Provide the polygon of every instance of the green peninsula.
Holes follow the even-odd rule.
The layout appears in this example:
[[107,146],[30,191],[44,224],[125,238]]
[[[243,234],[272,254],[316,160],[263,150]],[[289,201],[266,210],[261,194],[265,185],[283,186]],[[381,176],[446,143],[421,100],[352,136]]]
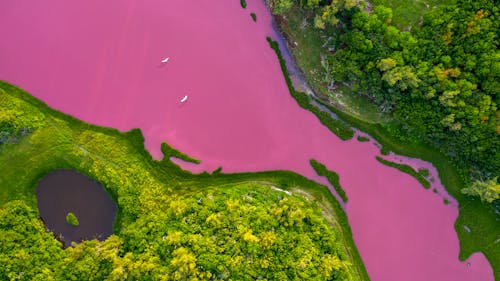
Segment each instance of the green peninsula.
[[[0,264],[0,279],[49,280],[193,280],[253,280],[257,279],[338,280],[369,280],[354,243],[345,213],[327,188],[294,173],[285,171],[231,174],[215,173],[193,174],[181,169],[169,159],[173,156],[185,155],[165,144],[161,147],[165,157],[160,161],[154,160],[145,149],[143,135],[136,129],[124,133],[114,129],[100,127],[85,123],[48,107],[43,103],[19,89],[0,81],[0,129],[9,128],[9,137],[0,143]],[[103,241],[88,240],[64,249],[53,233],[47,231],[38,214],[34,189],[38,180],[51,171],[62,168],[75,170],[102,183],[118,205],[118,215],[114,225],[115,234]]]

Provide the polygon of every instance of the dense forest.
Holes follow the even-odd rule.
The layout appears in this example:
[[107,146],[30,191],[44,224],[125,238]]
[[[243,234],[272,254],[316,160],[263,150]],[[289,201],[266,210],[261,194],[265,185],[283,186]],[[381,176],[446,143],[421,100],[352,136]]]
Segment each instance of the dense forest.
[[[291,172],[277,171],[256,173],[224,174],[219,169],[211,173],[193,174],[183,170],[171,161],[170,156],[193,162],[198,162],[163,142],[164,159],[154,161],[144,147],[144,139],[139,130],[135,129],[125,133],[85,123],[50,108],[28,94],[0,80],[0,132],[3,137],[0,146],[0,272],[0,280],[307,280],[369,280],[353,241],[345,213],[327,188]],[[34,189],[38,180],[51,171],[62,168],[75,170],[101,183],[117,204],[118,212],[113,234],[104,241],[93,240],[83,241],[65,249],[55,233],[49,232],[39,216]],[[75,227],[83,222],[70,214],[63,219]]]
[[289,10],[298,7],[314,22],[314,26],[328,36],[323,37],[323,46],[328,46],[328,53],[321,58],[321,64],[326,75],[325,82],[333,92],[348,88],[349,94],[361,96],[377,106],[379,111],[389,116],[392,122],[385,124],[386,129],[394,136],[406,143],[423,142],[437,148],[447,155],[457,166],[468,186],[462,193],[477,196],[483,201],[491,203],[500,198],[500,186],[498,182],[500,167],[500,79],[500,54],[498,50],[499,8],[495,1],[469,1],[459,0],[452,4],[438,6],[423,13],[420,23],[410,27],[410,31],[404,31],[393,24],[393,13],[390,8],[357,0],[333,1],[305,0],[275,0],[268,2],[275,14],[286,16]]
[[290,196],[258,184],[246,184],[220,190],[209,190],[182,196],[169,196],[163,207],[141,215],[135,222],[127,226],[119,236],[112,236],[102,242],[95,240],[85,241],[65,250],[51,233],[47,232],[36,211],[22,201],[11,201],[0,208],[0,279],[5,280],[172,280],[225,280],[229,278],[236,280],[253,280],[261,278],[277,280],[295,279],[299,280],[348,280],[347,269],[353,265],[347,260],[337,235],[322,216],[321,209],[313,205],[300,196]]

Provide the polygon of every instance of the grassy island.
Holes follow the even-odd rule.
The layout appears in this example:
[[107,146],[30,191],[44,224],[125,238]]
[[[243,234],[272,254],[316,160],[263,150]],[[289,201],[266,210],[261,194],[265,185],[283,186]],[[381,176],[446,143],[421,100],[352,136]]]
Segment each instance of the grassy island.
[[79,225],[79,221],[75,214],[71,212],[69,212],[66,216],[66,222],[71,225],[73,226],[77,226]]
[[[0,81],[0,124],[10,124],[4,127],[14,131],[26,129],[15,142],[0,143],[0,265],[0,280],[17,279],[21,271],[25,280],[75,280],[136,279],[159,280],[168,276],[176,280],[207,279],[228,280],[253,280],[257,279],[280,280],[369,280],[353,240],[345,213],[327,188],[292,172],[282,171],[231,174],[217,173],[204,173],[195,175],[181,169],[171,161],[172,157],[198,162],[166,144],[161,147],[165,157],[160,161],[155,161],[145,149],[143,136],[138,129],[124,132],[88,124],[50,108],[22,90]],[[83,241],[65,249],[52,233],[47,231],[38,215],[34,187],[42,177],[53,170],[62,168],[75,170],[102,183],[118,205],[118,214],[114,226],[115,234],[102,241],[95,240]],[[68,224],[79,223],[71,213],[67,216]]]

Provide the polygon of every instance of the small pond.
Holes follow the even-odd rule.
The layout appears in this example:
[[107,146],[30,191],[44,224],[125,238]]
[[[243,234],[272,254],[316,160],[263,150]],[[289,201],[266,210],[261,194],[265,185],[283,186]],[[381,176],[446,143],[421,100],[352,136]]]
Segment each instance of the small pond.
[[[69,170],[56,170],[43,177],[39,182],[36,191],[37,203],[40,216],[49,230],[53,231],[60,240],[64,243],[66,247],[71,245],[71,242],[77,242],[96,238],[102,240],[113,234],[113,225],[117,211],[117,206],[110,196],[101,185],[90,178],[75,171]],[[74,214],[78,221],[78,226],[73,226],[67,222],[66,217],[70,212]]]

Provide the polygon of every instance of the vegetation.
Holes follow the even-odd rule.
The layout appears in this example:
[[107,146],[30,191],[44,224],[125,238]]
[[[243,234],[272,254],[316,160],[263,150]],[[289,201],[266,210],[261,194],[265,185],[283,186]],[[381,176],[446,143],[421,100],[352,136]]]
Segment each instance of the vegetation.
[[424,177],[427,178],[430,176],[430,171],[428,169],[424,168],[420,168],[419,170],[418,168],[418,173]]
[[[170,157],[168,158],[173,157],[184,161],[192,163],[198,164],[202,161],[195,159],[187,155],[172,147],[168,144],[166,143],[162,143],[161,146],[161,150],[163,154],[163,155],[167,155]],[[162,159],[165,161],[169,161],[169,159]]]
[[423,15],[430,10],[435,9],[442,5],[455,3],[455,0],[372,0],[371,3],[376,6],[381,6],[390,7],[393,12],[393,16],[392,23],[397,27],[402,30],[409,30],[413,27],[417,27],[421,25],[423,21]]
[[329,112],[323,111],[319,109],[315,106],[311,104],[311,100],[309,96],[303,93],[295,91],[288,73],[285,62],[283,58],[277,42],[272,40],[270,37],[266,37],[270,45],[275,51],[278,57],[282,71],[283,71],[286,83],[290,92],[292,96],[297,102],[299,106],[305,109],[310,111],[318,118],[321,123],[325,126],[333,133],[343,140],[348,140],[353,138],[354,132],[349,125],[342,121],[338,119],[333,118]]
[[241,7],[245,9],[246,9],[247,5],[246,0],[240,0]]
[[357,140],[360,142],[368,142],[370,139],[367,137],[359,135],[358,137],[357,135]]
[[[382,152],[387,153],[391,151],[412,157],[416,157],[432,162],[437,168],[442,182],[450,194],[458,200],[460,213],[455,225],[461,244],[460,258],[464,259],[474,252],[482,251],[493,266],[496,278],[500,278],[500,244],[496,243],[500,229],[498,222],[500,211],[500,200],[493,200],[490,204],[470,196],[469,188],[476,182],[494,180],[500,173],[500,113],[497,108],[499,101],[499,55],[497,46],[499,21],[499,11],[493,1],[443,1],[441,6],[422,9],[415,12],[423,14],[422,21],[403,32],[400,28],[407,24],[399,19],[393,20],[392,9],[379,5],[367,7],[362,3],[346,8],[352,1],[283,1],[293,3],[285,11],[274,11],[279,27],[289,42],[295,59],[313,88],[321,98],[320,103],[343,120],[369,134],[383,145]],[[462,225],[473,226],[474,235],[465,232]],[[271,9],[279,1],[269,1]],[[404,2],[397,0],[388,0],[387,3]],[[410,18],[406,23],[415,24]]]
[[381,163],[387,166],[395,168],[401,171],[410,175],[420,182],[423,186],[424,188],[428,189],[430,188],[430,184],[425,178],[425,177],[418,172],[414,170],[411,166],[404,164],[395,163],[384,159],[376,155],[376,159]]
[[[393,151],[397,154],[421,159],[433,163],[437,170],[441,182],[444,186],[449,194],[459,201],[459,215],[455,224],[455,229],[458,235],[460,243],[460,259],[464,260],[472,254],[479,251],[483,252],[492,265],[495,275],[500,274],[500,251],[500,244],[496,243],[500,230],[500,226],[497,222],[500,204],[495,205],[498,200],[494,201],[491,205],[487,205],[478,200],[473,197],[465,196],[461,191],[465,186],[463,178],[459,173],[460,170],[450,162],[449,158],[435,148],[429,146],[423,143],[412,143],[404,142],[399,138],[394,136],[384,125],[368,123],[345,113],[323,102],[315,100],[333,112],[339,117],[355,127],[368,134],[382,145],[381,154],[386,155]],[[464,229],[464,225],[468,226],[476,235],[472,235]]]
[[[335,19],[328,25],[333,26],[339,18],[344,21],[337,32],[341,34],[333,44],[329,53],[325,54],[322,64],[331,85],[347,84],[353,92],[370,100],[379,107],[381,111],[390,114],[394,121],[385,127],[405,142],[425,142],[439,148],[461,167],[466,179],[480,176],[489,177],[500,170],[500,137],[500,113],[497,109],[500,70],[496,66],[500,61],[500,57],[496,47],[496,31],[498,27],[498,8],[490,1],[477,1],[473,4],[459,0],[456,5],[439,7],[425,14],[422,26],[413,33],[403,32],[392,25],[392,10],[382,6],[375,6],[371,14],[364,12],[357,5],[347,10],[336,7]],[[314,10],[316,15],[322,17],[325,10],[334,9],[329,6],[300,4],[305,8]]]
[[74,226],[78,226],[79,224],[79,222],[75,214],[71,212],[69,212],[66,216],[66,222],[71,225]]
[[[369,280],[353,241],[345,213],[327,188],[291,172],[281,171],[237,174],[207,173],[195,175],[181,169],[171,161],[169,157],[184,157],[176,150],[163,144],[164,159],[160,161],[153,160],[144,148],[142,135],[138,129],[123,133],[116,130],[90,125],[51,109],[38,100],[10,85],[0,82],[0,120],[18,127],[30,124],[34,130],[16,143],[4,143],[0,152],[0,264],[0,279],[49,280],[120,280],[129,279],[162,280],[215,279],[253,280],[258,279]],[[104,241],[91,240],[63,249],[61,244],[43,225],[36,210],[36,199],[32,188],[45,174],[57,168],[74,169],[102,183],[115,200],[119,208],[114,234]],[[290,191],[291,195],[275,189]]]
[[311,158],[310,163],[313,168],[319,176],[325,176],[330,184],[333,186],[337,194],[340,196],[345,204],[348,200],[347,196],[345,192],[341,186],[339,181],[339,177],[337,173],[333,171],[327,169],[325,165]]
[[251,12],[253,13],[250,13],[250,15],[253,21],[256,22],[257,21],[257,17],[255,13]]
[[478,196],[483,202],[492,203],[496,200],[500,199],[500,185],[498,182],[498,177],[485,181],[477,180],[470,187],[462,189],[462,193],[473,196]]

